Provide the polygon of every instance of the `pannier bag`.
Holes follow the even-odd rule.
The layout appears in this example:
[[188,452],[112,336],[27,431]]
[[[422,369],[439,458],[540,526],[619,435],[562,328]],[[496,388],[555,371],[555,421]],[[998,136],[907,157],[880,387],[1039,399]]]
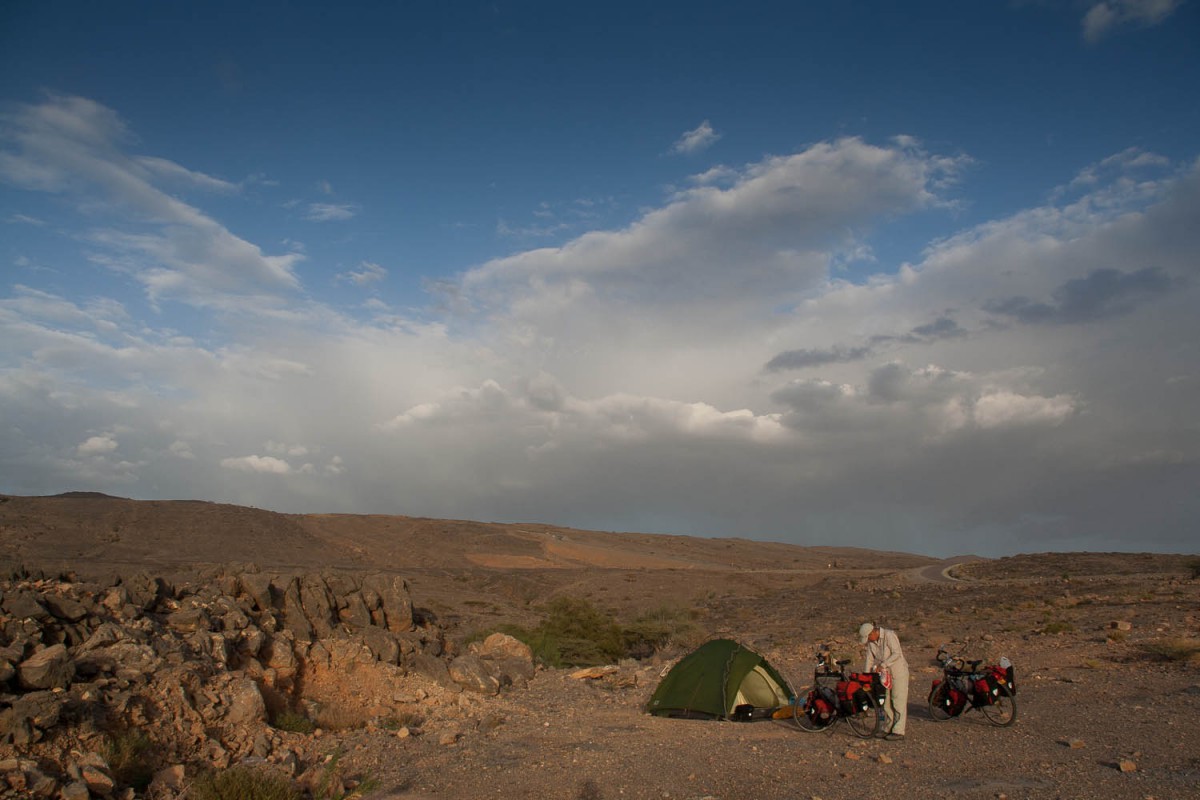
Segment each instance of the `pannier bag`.
[[837,682],[836,688],[839,705],[844,714],[853,714],[871,709],[874,705],[867,691],[870,684],[865,685],[857,680],[850,679]]
[[863,684],[863,689],[870,693],[873,697],[877,705],[881,705],[885,700],[887,690],[884,685],[882,677],[879,673],[873,672],[853,672],[849,674],[849,680],[858,682]]
[[832,689],[825,687],[818,687],[811,692],[806,700],[805,713],[815,727],[823,727],[833,723],[836,719],[836,708],[837,698]]
[[[958,688],[953,680],[946,684],[946,691],[942,693],[938,701],[941,708],[948,716],[953,717],[962,713],[966,704],[966,694]],[[935,679],[932,684],[931,695],[931,700],[938,691],[943,682],[941,679]]]
[[999,671],[1002,671],[1008,689],[1010,694],[1015,697],[1017,690],[1015,682],[1015,673],[1013,664],[1008,658],[1002,656],[997,666]]

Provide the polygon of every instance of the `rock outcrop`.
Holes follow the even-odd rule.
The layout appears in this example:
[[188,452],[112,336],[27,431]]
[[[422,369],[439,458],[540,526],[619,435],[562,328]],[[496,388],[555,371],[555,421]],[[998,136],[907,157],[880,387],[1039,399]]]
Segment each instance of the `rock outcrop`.
[[[182,785],[181,775],[255,759],[294,777],[305,765],[305,731],[291,732],[269,724],[288,715],[315,723],[357,725],[388,717],[412,720],[428,714],[436,691],[452,700],[463,688],[491,694],[533,675],[532,659],[517,640],[492,639],[455,661],[446,662],[443,635],[429,614],[415,615],[406,581],[396,575],[339,573],[271,574],[251,568],[213,572],[178,582],[143,573],[85,581],[18,574],[0,583],[0,796],[69,797],[134,797],[158,773],[155,796],[172,797],[170,783]],[[145,773],[129,774],[128,758],[109,755],[138,742]]]

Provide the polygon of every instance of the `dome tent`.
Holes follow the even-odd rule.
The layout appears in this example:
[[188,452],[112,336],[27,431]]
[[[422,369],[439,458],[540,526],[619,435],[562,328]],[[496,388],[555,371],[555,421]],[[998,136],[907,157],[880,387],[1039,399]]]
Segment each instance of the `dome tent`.
[[786,681],[761,655],[730,639],[715,639],[707,642],[680,660],[665,676],[647,704],[647,712],[657,716],[730,719],[739,705],[773,709],[788,704],[793,693]]

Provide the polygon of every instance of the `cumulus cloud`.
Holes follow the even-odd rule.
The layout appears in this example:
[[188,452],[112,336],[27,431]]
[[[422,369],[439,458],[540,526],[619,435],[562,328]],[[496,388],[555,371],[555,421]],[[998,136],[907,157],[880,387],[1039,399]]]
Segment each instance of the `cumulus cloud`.
[[720,134],[716,133],[708,120],[704,121],[694,129],[685,132],[671,145],[671,153],[690,155],[698,153],[708,148],[720,138]]
[[1090,6],[1082,21],[1083,37],[1090,42],[1096,42],[1111,34],[1118,27],[1128,25],[1148,27],[1162,23],[1166,19],[1182,4],[1183,0],[1105,0]]

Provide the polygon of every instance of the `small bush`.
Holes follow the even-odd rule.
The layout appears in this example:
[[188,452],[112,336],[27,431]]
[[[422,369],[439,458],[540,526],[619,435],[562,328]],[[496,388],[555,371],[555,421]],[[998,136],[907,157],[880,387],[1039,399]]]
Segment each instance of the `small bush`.
[[301,800],[302,794],[286,777],[272,772],[241,766],[235,766],[225,770],[202,773],[188,789],[187,800]]
[[314,722],[316,727],[331,731],[338,731],[358,729],[365,727],[372,717],[363,708],[351,705],[336,705],[334,706],[322,706],[315,714]]
[[339,748],[326,757],[318,784],[313,791],[314,800],[354,800],[372,792],[379,787],[379,781],[368,777],[359,781],[345,777],[340,762],[344,752]]
[[312,733],[316,729],[316,724],[300,711],[285,710],[275,715],[272,721],[273,727],[285,731],[306,734]]
[[379,721],[379,727],[386,730],[395,731],[405,727],[420,727],[423,723],[423,717],[419,714],[411,712],[403,712],[396,715],[386,717]]
[[1065,633],[1073,632],[1075,629],[1074,625],[1069,622],[1061,621],[1047,623],[1042,630],[1042,633],[1055,635]]
[[1121,643],[1127,640],[1128,636],[1128,632],[1117,629],[1113,629],[1106,632],[1107,639],[1115,643]]
[[1190,575],[1191,580],[1200,578],[1200,558],[1192,558],[1186,562],[1186,567]]
[[1200,640],[1185,638],[1174,638],[1165,640],[1145,643],[1141,648],[1148,654],[1167,661],[1185,662],[1194,660],[1200,657]]
[[687,647],[697,643],[696,639],[703,634],[694,621],[695,611],[687,609],[663,605],[656,609],[639,615],[623,632],[626,654],[635,658],[646,658],[664,647],[675,644]]
[[151,742],[144,732],[137,730],[128,730],[111,734],[106,737],[102,750],[102,754],[111,771],[114,780],[118,786],[128,786],[140,791],[144,791],[153,778],[154,769],[150,759],[151,751]]

